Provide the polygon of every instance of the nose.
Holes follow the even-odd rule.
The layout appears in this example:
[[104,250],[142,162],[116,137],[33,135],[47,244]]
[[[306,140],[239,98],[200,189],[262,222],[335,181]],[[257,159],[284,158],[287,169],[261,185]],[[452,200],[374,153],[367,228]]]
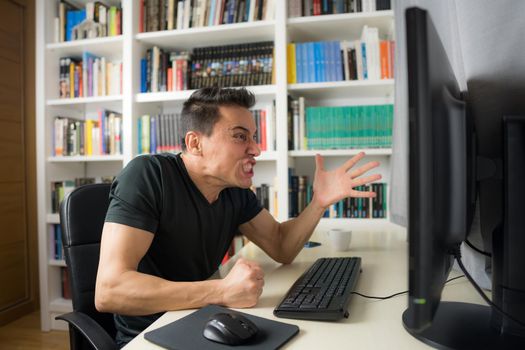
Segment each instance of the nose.
[[248,153],[254,157],[256,157],[260,155],[261,154],[261,150],[259,146],[256,141],[257,140],[252,139],[248,149]]

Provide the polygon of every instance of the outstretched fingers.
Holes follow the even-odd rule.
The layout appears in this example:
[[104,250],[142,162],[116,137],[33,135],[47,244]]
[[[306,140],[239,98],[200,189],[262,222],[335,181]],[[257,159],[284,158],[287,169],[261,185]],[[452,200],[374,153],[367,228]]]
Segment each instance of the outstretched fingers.
[[345,172],[349,170],[350,169],[365,156],[365,152],[361,152],[354,156],[343,164],[342,167],[343,168]]
[[316,154],[315,157],[316,167],[316,171],[319,171],[324,170],[324,161],[323,157],[319,154]]
[[369,162],[362,166],[357,169],[356,169],[351,172],[350,173],[351,178],[353,179],[358,177],[362,175],[370,170],[379,166],[380,164],[379,162],[375,161],[371,162]]
[[376,197],[376,193],[372,191],[364,191],[352,190],[351,197],[360,198],[372,198]]
[[380,180],[382,177],[382,176],[378,174],[373,174],[375,175],[372,175],[360,178],[354,179],[352,181],[352,187],[355,187],[363,185]]

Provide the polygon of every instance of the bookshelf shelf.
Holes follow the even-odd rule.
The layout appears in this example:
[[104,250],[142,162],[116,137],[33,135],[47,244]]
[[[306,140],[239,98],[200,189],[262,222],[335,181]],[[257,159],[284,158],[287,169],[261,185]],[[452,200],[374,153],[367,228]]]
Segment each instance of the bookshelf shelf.
[[[161,102],[182,102],[186,100],[195,90],[186,90],[184,91],[164,92],[146,93],[142,93],[136,94],[136,102],[142,103]],[[275,85],[260,85],[258,86],[247,86],[246,88],[253,92],[257,97],[258,99],[265,98],[274,98],[276,93],[276,89]]]
[[88,51],[98,55],[111,57],[115,55],[115,52],[119,52],[122,50],[123,40],[123,36],[121,35],[116,36],[79,40],[64,42],[46,44],[46,50],[50,53],[65,56],[80,56],[84,51]]
[[49,224],[59,224],[60,222],[59,214],[57,213],[53,213],[51,214],[47,214],[46,217],[46,222]]
[[47,106],[62,106],[73,105],[94,104],[98,104],[114,102],[118,103],[122,103],[123,95],[110,95],[108,96],[86,97],[76,98],[72,98],[52,99],[47,101]]
[[263,151],[260,156],[256,158],[256,161],[275,161],[278,159],[278,155],[277,152],[273,151]]
[[260,21],[244,23],[227,24],[208,27],[164,31],[140,33],[135,36],[136,40],[145,44],[154,45],[169,48],[183,49],[185,50],[200,46],[227,45],[231,44],[264,41],[272,41],[274,38],[275,21]]
[[124,156],[120,155],[103,155],[99,156],[56,156],[48,157],[47,161],[58,163],[62,162],[63,163],[71,162],[75,163],[80,162],[109,162],[120,161],[120,162],[124,160]]
[[313,157],[317,154],[324,156],[354,156],[360,152],[364,152],[370,156],[388,156],[392,154],[392,148],[385,148],[383,149],[363,149],[325,150],[304,150],[290,151],[288,152],[289,156],[294,157]]
[[[353,33],[360,34],[361,29],[365,25],[376,27],[383,33],[390,31],[390,21],[394,19],[394,14],[392,10],[358,13],[337,14],[329,15],[289,18],[287,21],[287,30],[292,41],[308,41],[348,39],[348,33]],[[358,39],[357,35],[354,39]]]
[[[122,6],[122,35],[52,44],[56,35],[54,21],[57,14],[58,0],[36,1],[36,90],[37,180],[41,326],[43,330],[66,327],[65,323],[53,320],[55,316],[72,310],[71,301],[61,298],[62,290],[60,271],[64,265],[63,261],[54,260],[54,249],[49,245],[53,225],[59,224],[59,215],[52,212],[52,182],[72,180],[85,177],[100,179],[107,176],[114,176],[137,155],[139,143],[138,121],[144,115],[177,115],[183,103],[195,90],[169,92],[141,93],[141,60],[146,57],[146,51],[156,44],[164,51],[192,50],[199,47],[272,41],[274,49],[273,62],[273,85],[247,86],[256,95],[257,103],[254,109],[266,109],[276,113],[270,135],[275,136],[275,150],[261,153],[258,158],[254,184],[271,184],[280,191],[274,198],[276,210],[272,214],[280,221],[288,220],[289,211],[289,168],[295,169],[297,175],[304,175],[312,179],[315,163],[312,158],[318,153],[324,155],[327,168],[337,166],[361,149],[288,151],[288,96],[295,98],[305,97],[305,107],[316,106],[323,107],[393,103],[394,80],[369,81],[365,80],[294,84],[287,84],[287,44],[293,42],[340,40],[360,40],[363,25],[377,27],[383,39],[392,29],[394,16],[393,11],[385,11],[287,18],[288,1],[273,0],[275,19],[269,20],[176,30],[139,33],[140,7],[141,1],[106,0],[111,6]],[[72,118],[80,121],[96,120],[101,110],[110,110],[122,115],[122,155],[52,157],[56,117]],[[122,63],[121,79],[122,89],[120,95],[59,99],[60,58],[80,57],[84,51]],[[382,163],[378,171],[387,182],[389,177],[391,149],[363,149],[367,154]],[[321,219],[321,225],[367,226],[385,223],[386,219]],[[91,0],[74,0],[74,5],[84,7]],[[191,4],[202,3],[194,0]]]
[[66,267],[66,263],[65,260],[50,259],[49,261],[49,265],[51,266]]
[[349,227],[357,228],[370,227],[370,225],[391,225],[390,221],[388,219],[378,218],[322,218],[319,225],[323,228],[342,227],[348,228]]
[[57,298],[57,299],[52,300],[49,305],[49,307],[50,311],[60,313],[70,312],[72,309],[72,301],[68,299],[61,298]]
[[358,98],[365,97],[393,97],[394,89],[394,79],[385,79],[383,80],[377,80],[373,81],[369,80],[340,81],[336,82],[321,82],[311,83],[289,84],[288,87],[289,92],[302,96],[308,99],[342,98],[350,96]]

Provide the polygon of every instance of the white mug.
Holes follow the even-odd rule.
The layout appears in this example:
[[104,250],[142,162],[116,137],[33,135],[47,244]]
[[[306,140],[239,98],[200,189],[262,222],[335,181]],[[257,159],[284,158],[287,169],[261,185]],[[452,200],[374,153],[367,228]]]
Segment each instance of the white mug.
[[348,230],[340,229],[331,229],[327,232],[332,248],[336,251],[345,251],[349,249],[351,239],[351,235],[352,231]]

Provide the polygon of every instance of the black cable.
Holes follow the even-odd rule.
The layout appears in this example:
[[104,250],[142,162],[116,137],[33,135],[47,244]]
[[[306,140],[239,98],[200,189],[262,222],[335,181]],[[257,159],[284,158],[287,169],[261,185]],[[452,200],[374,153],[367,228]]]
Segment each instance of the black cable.
[[491,254],[487,252],[483,251],[476,247],[467,239],[465,242],[468,246],[477,252],[488,257],[491,257]]
[[407,291],[399,292],[391,295],[382,297],[372,296],[365,295],[355,291],[351,293],[354,294],[355,294],[365,298],[375,299],[384,300],[400,295],[407,293],[409,292]]
[[459,248],[452,252],[460,268],[464,274],[476,290],[488,305],[489,305],[503,316],[508,318],[520,326],[525,327],[525,323],[522,322],[511,316],[491,301],[473,279],[466,269],[461,260],[461,254]]
[[[355,294],[365,298],[376,299],[380,300],[384,300],[389,299],[396,296],[408,293],[409,292],[407,289],[406,291],[398,292],[388,296],[380,296],[382,297],[375,296],[371,296],[365,295],[361,293],[353,291],[352,294]],[[448,279],[445,283],[445,284],[456,279],[458,279],[466,276],[464,275],[460,275],[462,276],[458,276]]]

